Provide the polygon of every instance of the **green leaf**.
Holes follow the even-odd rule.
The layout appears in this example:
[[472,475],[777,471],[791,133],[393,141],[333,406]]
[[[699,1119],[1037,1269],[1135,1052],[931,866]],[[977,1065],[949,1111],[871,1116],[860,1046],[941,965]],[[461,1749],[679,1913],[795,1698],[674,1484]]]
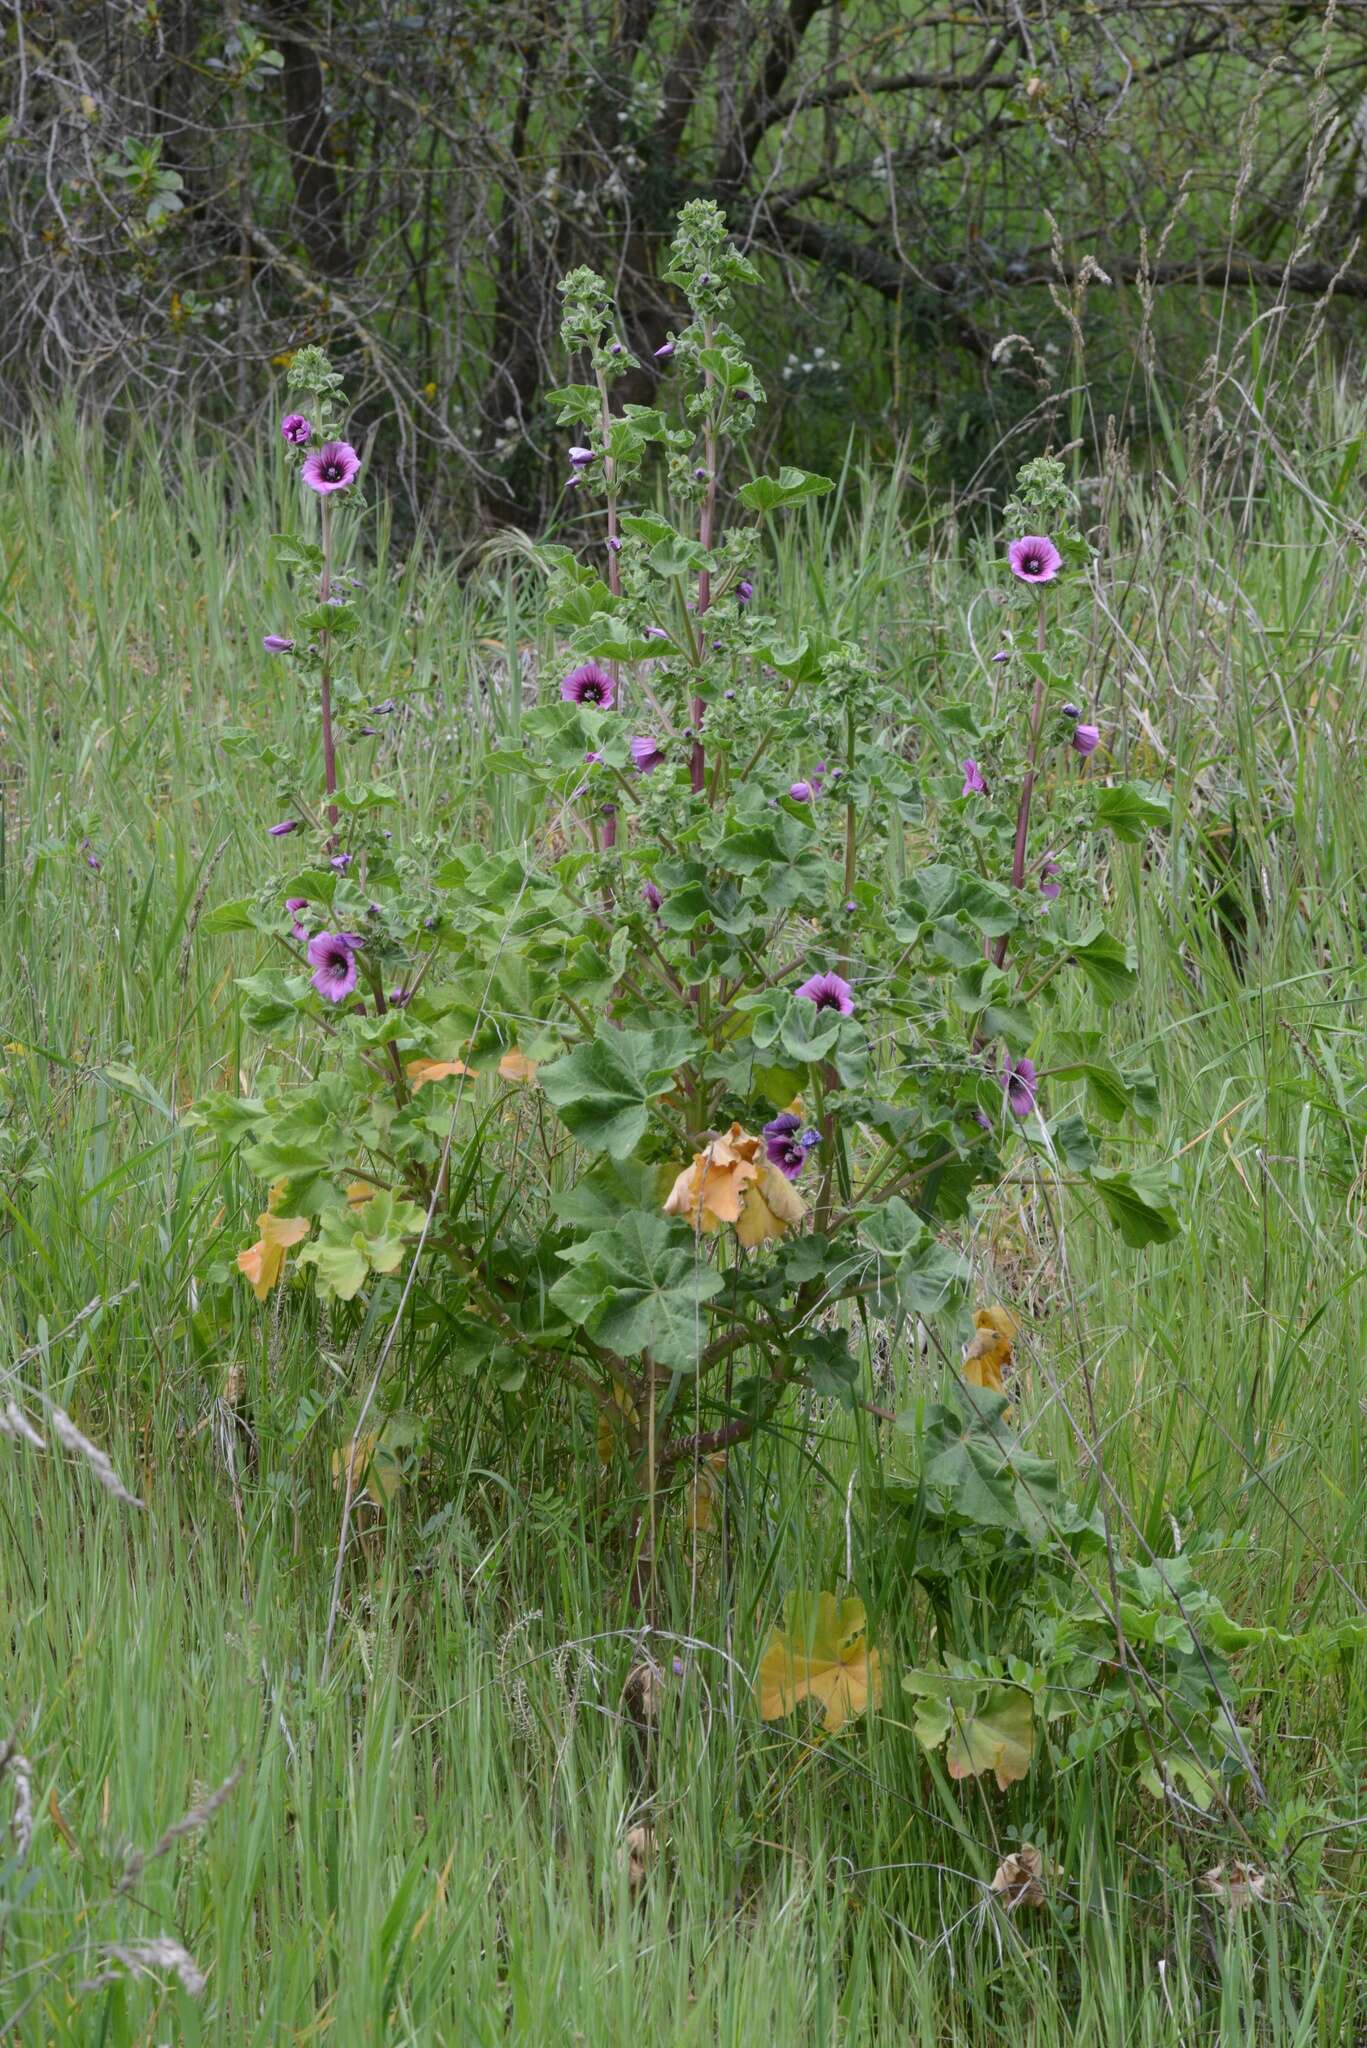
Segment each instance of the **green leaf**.
[[1070,1171],[1086,1173],[1095,1165],[1099,1157],[1098,1147],[1084,1119],[1074,1111],[1056,1119],[1050,1126],[1050,1137],[1057,1151]]
[[668,1179],[659,1167],[631,1157],[617,1159],[603,1156],[574,1187],[551,1196],[551,1208],[557,1217],[574,1227],[593,1230],[612,1226],[625,1212],[659,1209],[668,1190]]
[[1147,1066],[1120,1068],[1102,1051],[1102,1034],[1097,1031],[1059,1033],[1049,1063],[1050,1072],[1059,1079],[1080,1078],[1086,1081],[1090,1105],[1110,1122],[1119,1121],[1128,1111],[1150,1125],[1157,1116],[1159,1103],[1153,1071]]
[[1160,1165],[1122,1169],[1093,1168],[1090,1177],[1111,1219],[1125,1243],[1136,1250],[1151,1244],[1170,1242],[1180,1234],[1181,1224],[1170,1199],[1167,1168]]
[[1171,820],[1171,797],[1160,785],[1145,783],[1120,783],[1100,790],[1097,799],[1095,817],[1098,826],[1109,830],[1124,843],[1142,843],[1152,830],[1169,827]]
[[767,513],[779,507],[799,502],[807,498],[826,494],[834,488],[833,480],[818,474],[805,472],[793,467],[783,466],[776,477],[762,476],[743,486],[738,495],[745,504],[753,509]]
[[669,643],[640,636],[623,620],[600,613],[576,633],[572,643],[576,659],[610,662],[627,661],[657,657],[667,651]]
[[694,1368],[705,1339],[706,1323],[700,1314],[701,1305],[721,1291],[724,1277],[701,1258],[696,1241],[687,1229],[658,1214],[633,1213],[612,1227],[559,1252],[571,1269],[550,1289],[554,1302],[597,1341],[621,1355],[632,1356],[648,1350],[660,1363],[681,1369]]
[[588,1151],[607,1151],[614,1159],[623,1159],[636,1150],[648,1127],[648,1103],[672,1088],[677,1068],[695,1052],[698,1041],[689,1028],[672,1022],[652,1030],[629,1028],[618,1032],[600,1023],[593,1039],[540,1071],[539,1085],[565,1125]]
[[210,936],[255,929],[257,920],[254,905],[251,899],[241,899],[220,905],[210,912],[201,920],[200,929],[204,934]]
[[1082,938],[1072,942],[1069,950],[1100,999],[1108,1005],[1129,995],[1138,979],[1134,965],[1134,948],[1121,943],[1097,924]]
[[861,1240],[879,1254],[875,1276],[879,1289],[908,1313],[931,1316],[945,1309],[965,1277],[962,1261],[939,1243],[926,1223],[900,1196],[895,1196],[861,1216]]

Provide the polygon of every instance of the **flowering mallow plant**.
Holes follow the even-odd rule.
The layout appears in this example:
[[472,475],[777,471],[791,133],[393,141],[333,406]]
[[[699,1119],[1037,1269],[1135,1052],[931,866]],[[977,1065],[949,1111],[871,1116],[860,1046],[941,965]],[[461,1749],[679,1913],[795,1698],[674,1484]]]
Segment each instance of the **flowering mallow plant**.
[[685,205],[662,277],[678,315],[654,362],[658,403],[616,403],[618,382],[638,364],[602,278],[582,268],[563,279],[563,336],[574,379],[552,394],[584,546],[538,549],[553,650],[517,740],[495,758],[534,825],[520,845],[404,846],[390,790],[367,777],[365,745],[338,749],[334,728],[371,732],[357,597],[338,569],[355,529],[358,466],[337,378],[317,349],[294,357],[285,441],[301,468],[296,532],[282,550],[299,583],[299,616],[261,622],[296,691],[303,745],[269,809],[288,828],[261,893],[212,914],[206,928],[259,933],[264,953],[240,984],[246,1025],[275,1043],[256,1094],[212,1096],[196,1113],[212,1141],[236,1146],[259,1188],[260,1237],[237,1260],[255,1292],[310,1283],[331,1307],[366,1297],[375,1330],[402,1307],[447,1369],[507,1389],[559,1380],[621,1448],[646,1491],[764,1426],[799,1388],[864,1404],[873,1325],[900,1344],[919,1318],[953,1357],[967,1328],[962,1245],[1005,1176],[1031,1174],[1141,1248],[1176,1232],[1165,1167],[1141,1163],[1125,1119],[1145,1127],[1157,1108],[1153,1074],[1108,1054],[1105,1018],[1135,990],[1134,961],[1103,921],[1105,834],[1137,843],[1166,819],[1161,792],[1113,781],[1077,734],[1094,689],[1086,669],[1089,557],[1058,462],[1027,465],[990,575],[1013,652],[986,715],[943,702],[924,721],[859,644],[789,615],[772,530],[831,484],[795,466],[755,475],[744,450],[766,396],[729,309],[753,273],[709,201]]

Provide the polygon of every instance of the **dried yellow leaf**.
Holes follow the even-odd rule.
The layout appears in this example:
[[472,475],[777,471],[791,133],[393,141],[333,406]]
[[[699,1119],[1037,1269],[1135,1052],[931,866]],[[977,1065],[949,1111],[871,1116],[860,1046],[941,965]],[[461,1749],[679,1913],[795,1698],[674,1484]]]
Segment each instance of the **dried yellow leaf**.
[[1046,1900],[1043,1879],[1047,1872],[1042,1852],[1030,1844],[1022,1844],[1020,1849],[1004,1857],[998,1865],[991,1882],[991,1890],[999,1896],[1006,1911],[1011,1912],[1022,1906],[1042,1906]]
[[666,1213],[685,1217],[696,1232],[714,1231],[721,1222],[738,1223],[748,1187],[759,1178],[760,1167],[757,1158],[761,1140],[745,1132],[738,1123],[733,1123],[728,1133],[713,1140],[706,1149],[695,1154],[692,1163],[678,1174],[664,1206]]
[[783,1718],[805,1697],[822,1703],[824,1728],[833,1734],[881,1699],[880,1653],[867,1647],[865,1608],[856,1597],[838,1603],[833,1594],[821,1593],[813,1600],[799,1594],[790,1596],[786,1606],[786,1627],[773,1629],[762,1656],[755,1684],[762,1719]]
[[[612,1462],[617,1440],[618,1430],[610,1410],[605,1408],[600,1410],[597,1426],[596,1445],[600,1463],[607,1465]],[[614,1384],[611,1391],[612,1402],[631,1428],[638,1427],[638,1411],[628,1392],[620,1385]]]
[[714,1528],[727,1460],[726,1451],[718,1451],[702,1461],[690,1481],[686,1497],[685,1528],[699,1534],[707,1534]]
[[752,1248],[766,1241],[783,1236],[789,1228],[802,1221],[806,1213],[805,1204],[785,1176],[766,1161],[761,1166],[758,1180],[748,1188],[737,1225],[737,1235],[742,1245]]
[[497,1071],[502,1079],[512,1084],[529,1084],[535,1080],[538,1069],[537,1063],[518,1050],[510,1050],[501,1057]]
[[405,1072],[413,1093],[417,1093],[427,1083],[451,1077],[477,1078],[477,1072],[458,1059],[441,1061],[424,1058],[417,1058],[407,1063]]
[[1014,1340],[1020,1329],[1019,1319],[1009,1310],[999,1304],[976,1310],[974,1316],[975,1334],[964,1352],[963,1372],[965,1380],[971,1385],[1001,1393],[1005,1392],[1004,1373],[1012,1361]]
[[279,1218],[273,1212],[284,1193],[286,1183],[282,1179],[273,1185],[268,1196],[268,1208],[257,1217],[261,1235],[256,1242],[238,1254],[236,1262],[239,1269],[249,1281],[258,1302],[262,1302],[282,1278],[287,1250],[302,1241],[309,1233],[311,1226],[308,1218]]

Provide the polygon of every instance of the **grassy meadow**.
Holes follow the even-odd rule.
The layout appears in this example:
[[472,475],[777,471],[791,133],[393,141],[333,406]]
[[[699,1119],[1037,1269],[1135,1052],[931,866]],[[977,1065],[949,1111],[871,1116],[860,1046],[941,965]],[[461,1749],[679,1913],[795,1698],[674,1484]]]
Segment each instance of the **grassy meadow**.
[[[364,1317],[327,1319],[288,1286],[260,1308],[232,1268],[262,1196],[243,1169],[208,1166],[182,1114],[204,1090],[248,1088],[262,1053],[237,1016],[256,941],[204,933],[205,912],[277,871],[276,794],[244,753],[297,721],[286,669],[259,651],[284,599],[266,542],[283,518],[284,471],[102,448],[68,422],[0,454],[0,902],[0,1395],[39,1387],[105,1452],[139,1508],[103,1489],[89,1459],[0,1435],[0,1733],[27,1761],[0,1776],[0,2040],[17,2044],[702,2043],[1342,2047],[1367,2039],[1367,1676],[1362,1649],[1325,1647],[1334,1625],[1367,1616],[1367,1058],[1367,806],[1362,797],[1367,621],[1359,461],[1367,404],[1338,374],[1305,363],[1277,402],[1252,362],[1185,422],[1158,419],[1153,465],[1080,479],[1100,556],[1089,686],[1116,762],[1168,785],[1173,831],[1124,849],[1096,885],[1136,949],[1141,986],[1114,1019],[1115,1051],[1152,1060],[1163,1100],[1154,1154],[1177,1162],[1183,1236],[1138,1254],[1082,1214],[1059,1237],[1046,1190],[1025,1174],[996,1189],[964,1241],[980,1301],[1009,1301],[1025,1319],[1012,1387],[1026,1439],[1080,1481],[1099,1462],[1135,1543],[1192,1553],[1231,1615],[1302,1639],[1239,1654],[1259,1782],[1208,1814],[1138,1794],[1106,1756],[999,1791],[931,1768],[895,1698],[837,1741],[798,1716],[762,1723],[750,1683],[786,1588],[839,1585],[871,1471],[906,1463],[896,1430],[809,1398],[731,1458],[704,1512],[665,1511],[655,1627],[645,1632],[626,1567],[624,1478],[596,1458],[593,1414],[528,1382],[508,1393],[444,1372],[437,1339],[396,1360],[406,1406],[426,1418],[422,1463],[361,1524],[342,1566],[336,1644],[323,1663],[341,1509],[334,1468],[378,1341]],[[373,689],[403,706],[369,745],[411,832],[506,845],[536,828],[480,763],[516,726],[552,645],[524,557],[411,548],[385,530],[365,571],[386,654]],[[908,698],[925,705],[996,690],[992,539],[925,496],[912,470],[870,476],[853,459],[836,492],[793,522],[767,569],[789,614],[866,640]],[[999,1860],[1026,1841],[1048,1859],[1043,1903],[1008,1913],[990,1888]],[[894,1407],[940,1368],[903,1343],[875,1362],[877,1399]],[[116,1950],[167,1936],[206,1981],[120,1967]],[[1241,1904],[1205,1872],[1255,1869],[1263,1895]],[[652,1713],[632,1707],[648,1664]]]

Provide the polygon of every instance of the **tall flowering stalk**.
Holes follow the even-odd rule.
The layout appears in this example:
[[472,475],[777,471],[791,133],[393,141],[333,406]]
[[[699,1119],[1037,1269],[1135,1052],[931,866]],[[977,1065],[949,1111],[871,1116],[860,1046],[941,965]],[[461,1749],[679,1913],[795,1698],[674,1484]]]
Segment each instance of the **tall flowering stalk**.
[[[335,798],[338,785],[333,706],[335,630],[332,614],[335,601],[334,496],[353,487],[361,467],[357,450],[340,434],[344,401],[340,380],[320,349],[308,348],[296,352],[286,377],[290,391],[308,398],[309,416],[293,411],[281,422],[281,433],[288,447],[305,450],[299,471],[301,483],[318,498],[320,514],[320,545],[317,636],[321,735],[327,820],[332,834],[336,833],[340,814]],[[335,837],[328,848],[335,850]]]

